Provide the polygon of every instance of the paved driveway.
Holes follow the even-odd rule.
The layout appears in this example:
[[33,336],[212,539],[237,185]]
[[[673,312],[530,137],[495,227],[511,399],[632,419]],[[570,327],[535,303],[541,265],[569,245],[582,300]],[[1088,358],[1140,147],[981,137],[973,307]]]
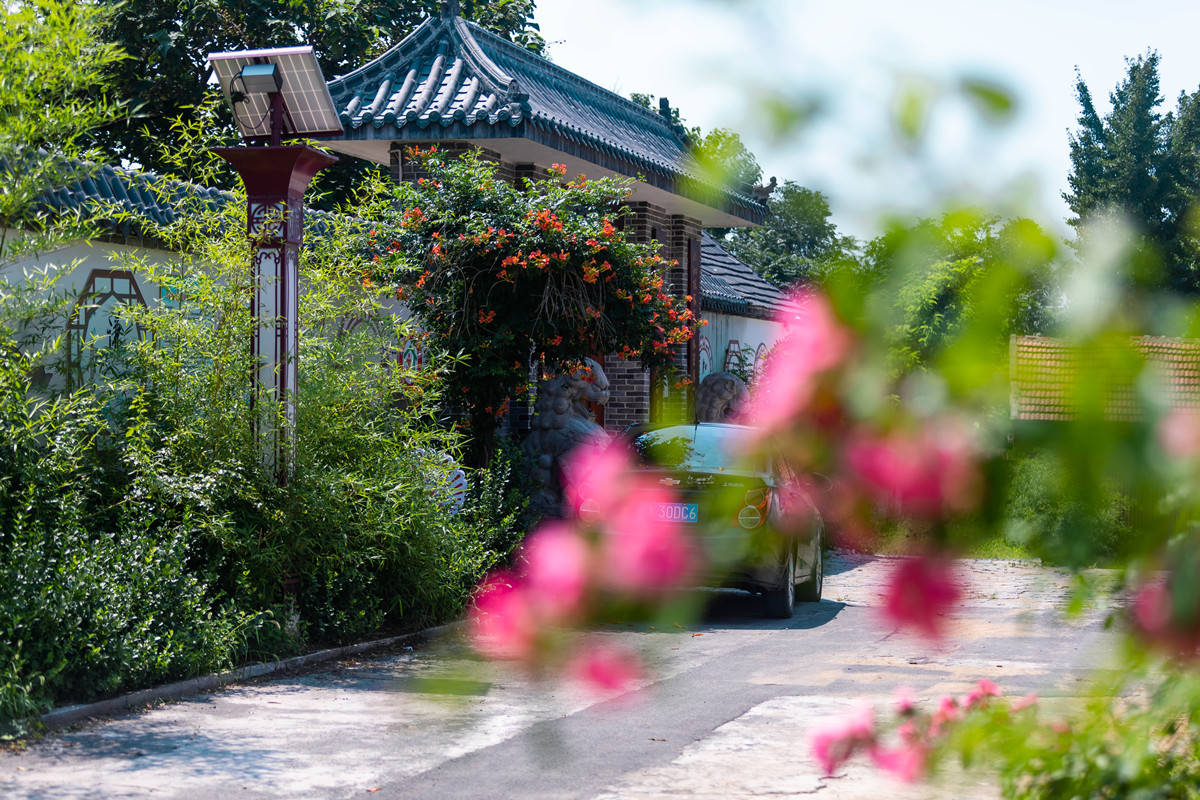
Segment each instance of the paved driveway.
[[950,784],[935,788],[897,785],[867,767],[855,767],[825,779],[809,757],[805,738],[810,725],[866,699],[886,700],[898,685],[912,686],[923,699],[967,690],[982,677],[996,681],[1006,693],[1070,697],[1112,644],[1097,611],[1063,622],[1067,577],[1023,562],[962,561],[968,584],[966,602],[953,619],[953,635],[940,650],[879,627],[877,593],[892,559],[838,553],[829,560],[825,601],[803,607],[789,621],[763,620],[757,598],[734,592],[717,592],[706,620],[685,630],[614,629],[606,633],[650,650],[653,674],[637,692],[601,700],[476,661],[460,642],[448,641],[305,674],[248,684],[52,736],[18,754],[0,754],[0,796],[19,798],[151,797],[658,798],[792,797],[869,798],[994,797],[995,789],[978,776],[950,775]]

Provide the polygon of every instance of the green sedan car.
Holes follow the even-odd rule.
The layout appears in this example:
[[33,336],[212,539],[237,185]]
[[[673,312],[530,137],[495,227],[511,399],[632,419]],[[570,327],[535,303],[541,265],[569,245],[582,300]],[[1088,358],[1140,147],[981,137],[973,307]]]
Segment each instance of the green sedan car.
[[791,618],[797,601],[819,602],[823,584],[823,521],[799,475],[780,459],[755,459],[746,454],[746,443],[755,432],[750,428],[723,422],[632,428],[627,435],[643,469],[655,472],[659,482],[673,490],[678,502],[658,503],[655,512],[661,519],[693,526],[706,558],[705,583],[763,594],[768,617]]

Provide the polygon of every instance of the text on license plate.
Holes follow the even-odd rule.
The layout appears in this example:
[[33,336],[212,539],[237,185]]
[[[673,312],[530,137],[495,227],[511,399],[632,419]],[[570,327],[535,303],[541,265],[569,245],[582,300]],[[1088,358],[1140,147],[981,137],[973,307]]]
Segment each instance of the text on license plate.
[[659,503],[656,507],[656,519],[663,521],[694,523],[698,521],[698,504],[670,503]]

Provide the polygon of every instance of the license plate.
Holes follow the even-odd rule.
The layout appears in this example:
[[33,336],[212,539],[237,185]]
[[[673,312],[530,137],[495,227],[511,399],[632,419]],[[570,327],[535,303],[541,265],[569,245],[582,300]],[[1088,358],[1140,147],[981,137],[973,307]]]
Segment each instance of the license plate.
[[698,504],[670,503],[658,503],[656,509],[656,516],[658,520],[663,521],[694,523],[698,521]]

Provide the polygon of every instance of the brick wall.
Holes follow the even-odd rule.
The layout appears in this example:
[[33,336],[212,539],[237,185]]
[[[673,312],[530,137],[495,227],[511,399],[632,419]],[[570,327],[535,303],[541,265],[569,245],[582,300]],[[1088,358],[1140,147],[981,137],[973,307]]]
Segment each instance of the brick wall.
[[631,425],[645,423],[649,416],[650,384],[650,374],[637,360],[625,360],[614,354],[605,357],[603,366],[610,383],[610,398],[605,411],[604,427],[611,432],[618,433]]
[[[605,369],[610,381],[610,400],[604,426],[610,431],[621,431],[630,424],[652,421],[685,420],[692,418],[694,385],[678,388],[674,385],[678,377],[689,376],[695,382],[698,362],[688,345],[673,347],[672,356],[680,375],[669,381],[660,376],[652,376],[638,364],[624,361],[612,354],[606,358]],[[633,241],[660,243],[660,255],[678,263],[669,267],[663,277],[669,292],[680,298],[691,295],[694,311],[699,312],[699,253],[700,221],[681,215],[668,215],[664,209],[646,202],[630,203],[624,223],[625,234]]]

